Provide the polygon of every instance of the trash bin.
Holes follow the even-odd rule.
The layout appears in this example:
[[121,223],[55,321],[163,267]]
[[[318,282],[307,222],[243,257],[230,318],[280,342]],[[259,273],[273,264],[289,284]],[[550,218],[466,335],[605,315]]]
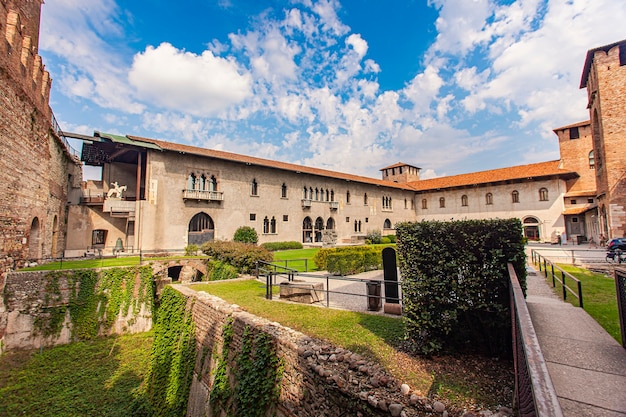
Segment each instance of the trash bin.
[[367,295],[368,311],[379,311],[382,306],[381,289],[382,285],[380,281],[371,280],[366,283]]

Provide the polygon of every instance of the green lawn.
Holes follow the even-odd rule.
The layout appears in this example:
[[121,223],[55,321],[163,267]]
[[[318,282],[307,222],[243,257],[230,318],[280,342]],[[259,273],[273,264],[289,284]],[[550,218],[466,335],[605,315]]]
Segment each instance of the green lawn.
[[[118,267],[140,265],[140,257],[138,256],[111,257],[103,258],[81,259],[58,261],[21,269],[19,271],[57,270],[76,269],[84,269],[108,267]],[[141,261],[145,264],[154,261],[172,259],[206,258],[206,256],[173,256],[169,257],[143,257]]]
[[317,267],[313,261],[313,258],[320,248],[306,248],[304,249],[297,249],[281,251],[277,251],[273,253],[274,257],[274,263],[283,265],[290,268],[298,270],[299,272],[314,271],[318,271]]
[[[591,316],[614,338],[621,343],[621,335],[619,323],[619,315],[617,307],[617,300],[615,282],[613,278],[604,274],[592,272],[588,270],[576,267],[571,265],[559,264],[560,268],[578,278],[582,284],[583,303],[585,311]],[[580,306],[577,298],[568,293],[567,301],[576,306]],[[562,287],[557,280],[554,290],[557,295],[562,298]],[[575,288],[575,281],[565,279],[569,288]],[[552,286],[552,279],[550,275],[547,282]],[[561,276],[557,270],[557,278]]]
[[133,404],[142,398],[141,384],[148,370],[152,338],[152,332],[133,335],[100,339],[88,342],[80,342],[52,348],[46,348],[41,351],[22,351],[6,353],[0,357],[0,416],[45,416],[84,417],[95,416],[124,417],[132,415]]

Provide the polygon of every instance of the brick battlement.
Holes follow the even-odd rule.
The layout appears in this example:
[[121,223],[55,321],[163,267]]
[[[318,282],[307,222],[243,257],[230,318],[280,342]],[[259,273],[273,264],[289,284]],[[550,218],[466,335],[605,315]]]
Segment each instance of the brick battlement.
[[41,57],[37,52],[37,47],[33,43],[32,36],[27,35],[19,11],[8,4],[4,1],[0,0],[0,29],[4,35],[0,41],[0,71],[6,72],[15,83],[21,86],[23,92],[40,112],[48,119],[51,115],[49,101],[51,82],[50,73],[46,71]]

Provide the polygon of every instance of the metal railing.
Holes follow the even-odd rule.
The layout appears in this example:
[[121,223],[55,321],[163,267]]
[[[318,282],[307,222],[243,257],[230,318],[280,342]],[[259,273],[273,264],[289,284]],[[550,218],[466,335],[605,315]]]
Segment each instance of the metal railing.
[[[309,279],[316,282],[321,281],[325,283],[324,291],[325,297],[326,307],[330,306],[331,298],[331,294],[348,296],[363,297],[367,297],[368,305],[368,310],[379,310],[382,306],[382,300],[386,299],[387,303],[401,305],[402,301],[402,297],[395,297],[391,298],[382,294],[381,290],[384,285],[391,284],[402,285],[399,281],[357,278],[339,275],[303,273],[293,269],[284,267],[280,265],[261,261],[257,263],[256,274],[257,279],[265,278],[266,294],[266,298],[271,300],[273,297],[273,286],[279,284],[282,277],[282,282],[288,282],[293,283],[296,277]],[[331,282],[343,282],[366,283],[367,292],[362,293],[331,290]],[[306,289],[310,288],[310,282],[302,284],[301,288]],[[379,308],[369,308],[374,304],[378,304],[381,299]],[[300,288],[297,283],[290,286],[293,288]]]
[[623,347],[626,348],[626,270],[622,269],[614,269],[614,277],[616,286],[617,304],[618,308],[620,325],[621,335],[621,342]]
[[517,408],[519,417],[563,417],[560,405],[542,353],[539,344],[526,303],[525,297],[512,264],[508,264],[510,284],[510,301],[511,311],[513,352],[515,375],[514,408]]
[[[556,288],[557,281],[562,286],[562,294],[563,300],[567,300],[567,296],[568,292],[578,299],[578,303],[581,308],[584,308],[583,300],[582,285],[581,281],[569,273],[559,267],[536,251],[532,249],[531,254],[532,262],[539,267],[539,271],[544,273],[545,278],[551,277],[553,288]],[[570,287],[567,281],[568,280],[575,282],[575,289]],[[556,271],[561,272],[557,275]]]

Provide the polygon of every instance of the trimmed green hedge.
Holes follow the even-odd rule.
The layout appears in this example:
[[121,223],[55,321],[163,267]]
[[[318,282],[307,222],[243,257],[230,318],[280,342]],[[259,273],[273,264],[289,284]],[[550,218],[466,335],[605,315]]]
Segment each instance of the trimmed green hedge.
[[257,261],[271,262],[273,259],[273,254],[268,250],[262,247],[251,244],[237,242],[217,241],[202,243],[201,251],[215,260],[224,262],[231,265],[237,269],[239,273],[251,273],[255,270]]
[[295,249],[302,249],[303,247],[302,243],[295,241],[286,241],[282,242],[267,242],[260,245],[270,251],[288,250]]
[[523,242],[522,225],[518,218],[505,220],[475,220],[469,221],[401,223],[396,226],[400,269],[402,274],[403,307],[406,324],[406,338],[411,348],[419,354],[432,354],[441,351],[471,351],[495,355],[511,355],[508,262],[512,262],[524,291],[526,283],[526,259]]
[[382,253],[383,247],[361,246],[345,246],[347,247],[329,248],[321,248],[315,255],[313,259],[319,270],[326,270],[331,273],[345,275],[353,274],[382,268]]

